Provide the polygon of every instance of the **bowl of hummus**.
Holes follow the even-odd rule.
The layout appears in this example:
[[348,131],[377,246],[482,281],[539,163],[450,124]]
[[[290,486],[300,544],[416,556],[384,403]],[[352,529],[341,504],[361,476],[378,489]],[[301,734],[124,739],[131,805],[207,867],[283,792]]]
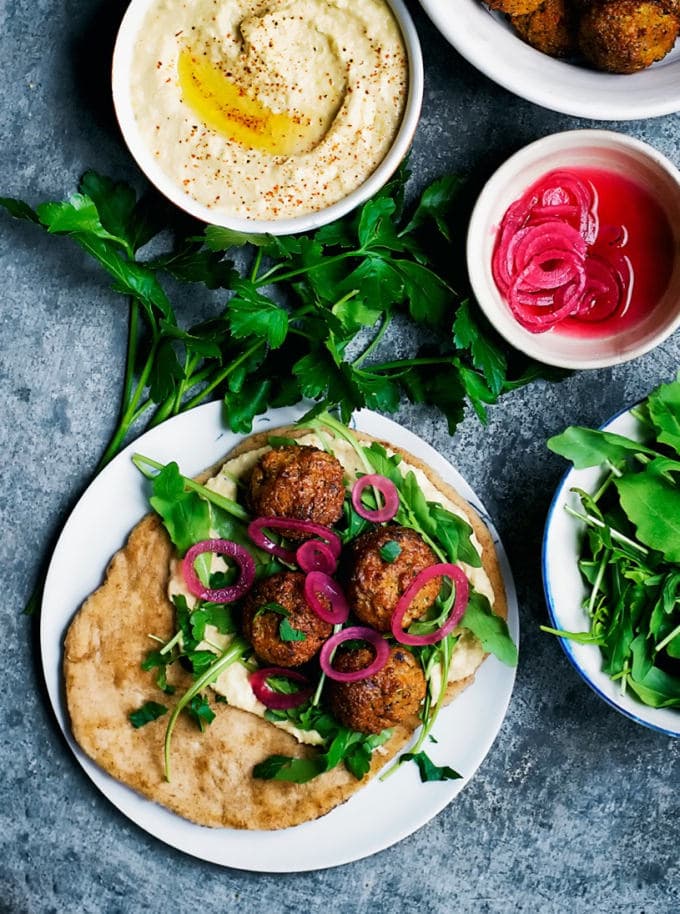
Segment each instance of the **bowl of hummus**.
[[402,0],[196,0],[132,0],[121,24],[114,52],[112,77],[115,108],[124,139],[142,171],[168,199],[198,219],[238,231],[283,234],[310,230],[344,215],[378,191],[392,175],[409,148],[420,112],[423,88],[422,57],[416,30]]

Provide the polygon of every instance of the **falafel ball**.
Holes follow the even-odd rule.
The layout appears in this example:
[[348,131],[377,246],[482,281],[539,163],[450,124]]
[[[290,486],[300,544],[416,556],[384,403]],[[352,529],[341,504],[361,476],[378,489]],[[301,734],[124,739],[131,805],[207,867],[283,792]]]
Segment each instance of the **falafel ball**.
[[534,12],[524,15],[511,17],[511,23],[522,39],[537,50],[554,57],[567,57],[575,53],[577,49],[576,31],[577,25],[573,7],[565,0],[545,0]]
[[[315,656],[332,632],[332,625],[320,619],[307,604],[304,595],[305,574],[295,572],[281,572],[257,582],[244,599],[242,607],[242,620],[244,636],[250,641],[258,657],[267,663],[284,667],[296,667],[305,663]],[[292,630],[303,634],[305,638],[298,640],[284,640],[281,635],[281,628],[285,621],[284,632]],[[261,610],[268,604],[277,604],[286,611],[285,615],[274,610]]]
[[543,0],[485,0],[487,6],[491,9],[505,14],[511,16],[515,16],[529,14],[538,8],[541,4]]
[[626,74],[644,69],[665,56],[672,48],[680,32],[680,19],[658,0],[603,0],[584,11],[579,23],[578,38],[579,48],[586,59],[597,68],[608,72]]
[[[398,644],[390,649],[390,655],[384,667],[373,676],[354,682],[328,681],[327,694],[331,710],[336,719],[346,727],[366,733],[378,733],[405,721],[416,714],[426,693],[426,680],[420,664],[408,650]],[[338,671],[347,672],[364,668],[372,662],[373,652],[369,647],[343,651],[340,647],[334,660],[334,666]]]
[[[419,573],[438,561],[433,551],[414,530],[397,525],[389,525],[375,528],[357,538],[352,544],[347,573],[347,581],[345,592],[352,610],[361,621],[381,632],[389,632],[391,628],[391,618],[400,598]],[[434,578],[425,585],[415,597],[405,615],[402,624],[405,628],[425,613],[437,598],[441,585],[441,578]],[[398,555],[390,562],[389,549],[383,551],[389,556],[385,559],[381,551],[390,541],[398,545]]]
[[[293,518],[330,526],[338,521],[341,515],[345,495],[343,467],[335,457],[315,447],[306,445],[288,445],[266,452],[251,471],[249,482],[249,502],[256,516]],[[298,540],[306,539],[304,534],[286,531],[288,538]]]

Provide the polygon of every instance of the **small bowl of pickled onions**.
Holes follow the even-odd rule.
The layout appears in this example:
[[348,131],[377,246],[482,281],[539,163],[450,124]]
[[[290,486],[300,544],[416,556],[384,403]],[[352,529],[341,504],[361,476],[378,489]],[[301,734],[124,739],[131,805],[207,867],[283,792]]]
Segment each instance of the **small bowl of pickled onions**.
[[551,135],[526,146],[501,166],[486,184],[475,205],[468,232],[467,259],[471,285],[482,310],[499,333],[516,348],[545,364],[574,369],[606,367],[641,356],[666,339],[680,324],[680,173],[670,161],[646,143],[613,131],[579,130]]

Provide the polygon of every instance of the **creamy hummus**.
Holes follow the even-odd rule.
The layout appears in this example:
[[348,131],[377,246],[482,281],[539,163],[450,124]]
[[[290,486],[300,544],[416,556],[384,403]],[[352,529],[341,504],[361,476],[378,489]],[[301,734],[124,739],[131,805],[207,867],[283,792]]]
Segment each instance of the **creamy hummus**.
[[[255,698],[248,681],[248,672],[242,664],[236,662],[223,671],[210,687],[226,698],[230,705],[263,717],[266,707]],[[238,499],[238,480],[246,476],[269,447],[261,447],[244,453],[225,462],[216,475],[207,481],[206,486],[232,500]],[[484,650],[475,636],[465,629],[458,629],[460,637],[453,654],[447,681],[451,683],[464,679],[475,671],[484,657]],[[437,502],[450,511],[465,520],[464,512],[435,487],[421,469],[410,465],[406,459],[398,466],[404,476],[411,470],[415,474],[418,484],[427,500]],[[346,471],[349,489],[359,473],[366,472],[357,454],[348,442],[334,437],[331,449]],[[477,593],[484,594],[494,606],[494,591],[484,567],[475,568],[464,563],[459,563]],[[172,560],[168,590],[170,598],[182,594],[191,608],[197,600],[189,593],[182,574],[180,561]],[[205,640],[199,648],[224,650],[232,639],[231,635],[221,635],[214,626],[206,625]],[[290,721],[274,722],[302,743],[319,744],[323,738],[315,731],[301,731]],[[298,443],[323,448],[324,444],[314,433],[298,438]],[[435,685],[432,690],[435,701],[440,688],[441,672],[437,670],[433,670]],[[470,540],[481,557],[482,547],[473,533]],[[221,563],[222,559],[212,556],[213,563]],[[221,565],[213,564],[213,570],[217,570]],[[388,455],[394,453],[387,448]]]
[[406,95],[407,63],[400,30],[385,0],[157,0],[150,8],[136,42],[130,76],[132,104],[140,132],[162,170],[198,202],[221,214],[260,219],[281,219],[317,211],[345,197],[367,179],[387,153],[400,124]]

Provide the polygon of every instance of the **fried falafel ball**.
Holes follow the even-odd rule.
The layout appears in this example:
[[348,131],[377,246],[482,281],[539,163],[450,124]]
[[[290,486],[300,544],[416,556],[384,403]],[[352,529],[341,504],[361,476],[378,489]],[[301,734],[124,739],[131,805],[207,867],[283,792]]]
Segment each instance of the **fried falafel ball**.
[[587,60],[597,68],[608,72],[626,74],[644,69],[665,56],[672,48],[680,32],[680,19],[658,0],[603,0],[588,8],[582,15],[579,23],[578,38],[579,49]]
[[[432,550],[414,530],[396,525],[389,525],[375,528],[357,538],[352,544],[349,561],[346,571],[347,577],[345,592],[352,610],[361,621],[381,632],[389,632],[391,628],[391,618],[399,600],[408,587],[419,573],[437,562],[437,558]],[[415,597],[404,617],[402,624],[404,628],[423,615],[435,601],[441,586],[441,578],[434,578],[425,585]],[[390,542],[396,543],[400,550],[392,562],[384,558],[380,551]]]
[[[273,449],[264,454],[253,468],[249,481],[249,501],[255,515],[262,517],[283,517],[309,521],[327,526],[334,524],[341,516],[345,493],[343,467],[334,456],[312,446],[292,445]],[[288,539],[301,540],[306,538],[304,534],[285,530]]]
[[567,57],[575,53],[577,49],[576,32],[577,26],[573,8],[567,0],[545,0],[534,12],[524,15],[511,17],[511,22],[520,37],[527,43],[539,51],[557,58]]
[[485,0],[487,6],[492,10],[503,13],[509,16],[515,16],[529,14],[538,8],[541,4],[543,0]]
[[[332,632],[332,625],[321,620],[308,605],[304,596],[305,574],[294,572],[281,572],[257,582],[244,599],[242,607],[242,621],[244,635],[250,642],[259,658],[269,664],[285,667],[298,667],[313,658]],[[281,636],[281,625],[286,622],[293,631],[304,633],[304,640],[284,640]],[[285,615],[272,609],[262,610],[267,604],[277,604],[285,610]]]
[[[327,684],[329,705],[334,716],[344,726],[365,733],[378,733],[416,715],[426,692],[426,680],[420,664],[410,652],[398,644],[390,649],[390,655],[384,667],[372,676],[355,682],[340,682],[329,679]],[[334,667],[341,672],[355,671],[364,668],[372,662],[373,652],[369,647],[343,651],[341,646],[334,660]]]

